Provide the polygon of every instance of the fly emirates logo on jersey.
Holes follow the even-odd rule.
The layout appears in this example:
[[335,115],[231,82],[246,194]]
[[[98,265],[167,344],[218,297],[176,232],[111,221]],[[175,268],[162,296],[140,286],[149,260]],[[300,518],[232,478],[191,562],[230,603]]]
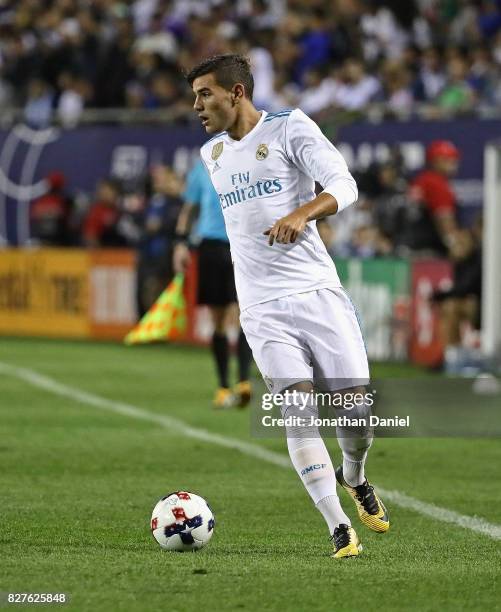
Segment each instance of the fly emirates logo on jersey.
[[261,179],[251,183],[250,172],[242,172],[231,175],[231,182],[234,189],[226,193],[218,193],[222,209],[226,209],[236,204],[240,204],[256,198],[265,198],[282,191],[283,187],[279,178],[269,179]]

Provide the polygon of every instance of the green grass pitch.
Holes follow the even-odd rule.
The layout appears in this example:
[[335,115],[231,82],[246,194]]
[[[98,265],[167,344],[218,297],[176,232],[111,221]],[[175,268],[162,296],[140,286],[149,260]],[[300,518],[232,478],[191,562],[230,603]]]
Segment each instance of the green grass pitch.
[[[208,610],[352,611],[393,610],[445,611],[500,609],[501,541],[388,504],[393,526],[387,535],[372,534],[358,522],[351,500],[339,493],[364,545],[364,556],[343,561],[333,561],[324,522],[305,493],[294,471],[275,466],[231,449],[186,437],[155,424],[103,411],[39,389],[0,371],[0,446],[1,516],[0,592],[69,592],[69,610],[167,610],[171,611]],[[214,433],[240,438],[285,454],[285,441],[251,439],[247,411],[214,412],[209,405],[213,389],[213,367],[207,351],[173,346],[126,348],[118,345],[1,338],[0,362],[31,369],[76,388],[162,414],[167,414]],[[494,439],[378,439],[369,456],[368,476],[382,486],[457,512],[500,524],[501,490],[499,483],[501,445]],[[160,496],[177,489],[193,490],[208,499],[216,516],[215,534],[207,548],[197,553],[162,553],[149,532],[150,511]],[[410,367],[378,367],[378,375],[414,374]],[[341,456],[334,440],[329,442],[337,460]]]

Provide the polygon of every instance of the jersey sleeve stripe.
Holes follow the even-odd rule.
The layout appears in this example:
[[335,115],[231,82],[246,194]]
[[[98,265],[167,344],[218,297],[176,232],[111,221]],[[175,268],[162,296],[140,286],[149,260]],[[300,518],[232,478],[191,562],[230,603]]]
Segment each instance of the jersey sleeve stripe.
[[276,113],[269,113],[265,119],[267,119],[271,117],[281,115],[287,113],[291,113],[292,111],[292,109],[285,109],[285,110],[274,112]]
[[285,112],[279,113],[272,115],[268,115],[264,121],[263,123],[270,121],[274,119],[284,117],[288,117],[291,113],[293,111],[289,111]]

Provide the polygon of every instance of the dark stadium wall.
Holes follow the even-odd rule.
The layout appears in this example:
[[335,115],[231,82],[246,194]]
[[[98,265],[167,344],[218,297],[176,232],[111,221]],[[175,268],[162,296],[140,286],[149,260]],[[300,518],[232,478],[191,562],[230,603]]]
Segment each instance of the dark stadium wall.
[[434,140],[451,140],[462,154],[458,173],[453,182],[458,201],[460,219],[468,224],[482,206],[483,194],[483,180],[484,150],[486,143],[501,136],[501,122],[497,120],[479,120],[475,118],[443,121],[410,121],[406,122],[388,121],[379,124],[360,122],[341,127],[337,134],[337,140],[344,156],[351,168],[362,169],[374,161],[383,161],[392,148],[396,147],[400,150],[405,168],[411,175],[425,165],[425,147]]
[[[29,201],[40,193],[42,179],[52,170],[60,170],[66,177],[69,191],[92,193],[99,179],[112,175],[124,182],[133,185],[154,163],[163,162],[171,164],[181,173],[185,172],[198,152],[198,148],[207,138],[199,127],[124,127],[116,126],[82,127],[71,130],[52,129],[35,131],[23,126],[17,126],[10,131],[0,131],[0,236],[6,236],[10,244],[22,243],[27,239],[25,219]],[[482,204],[483,149],[486,143],[501,133],[500,122],[492,120],[461,119],[448,121],[424,122],[419,121],[371,123],[362,122],[340,127],[336,142],[353,170],[365,167],[373,161],[384,159],[391,147],[399,146],[407,170],[411,173],[423,165],[425,146],[434,139],[450,139],[461,149],[462,159],[458,175],[455,182],[462,216],[471,217]]]

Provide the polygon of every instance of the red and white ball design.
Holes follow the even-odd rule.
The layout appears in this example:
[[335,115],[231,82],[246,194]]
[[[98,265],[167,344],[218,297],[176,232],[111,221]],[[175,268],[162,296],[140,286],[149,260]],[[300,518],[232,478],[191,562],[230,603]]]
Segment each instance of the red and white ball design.
[[184,491],[178,491],[161,498],[153,510],[151,520],[151,530],[154,537],[160,546],[166,550],[185,552],[198,550],[207,544],[213,534],[215,521],[211,509],[203,498],[195,494]]

